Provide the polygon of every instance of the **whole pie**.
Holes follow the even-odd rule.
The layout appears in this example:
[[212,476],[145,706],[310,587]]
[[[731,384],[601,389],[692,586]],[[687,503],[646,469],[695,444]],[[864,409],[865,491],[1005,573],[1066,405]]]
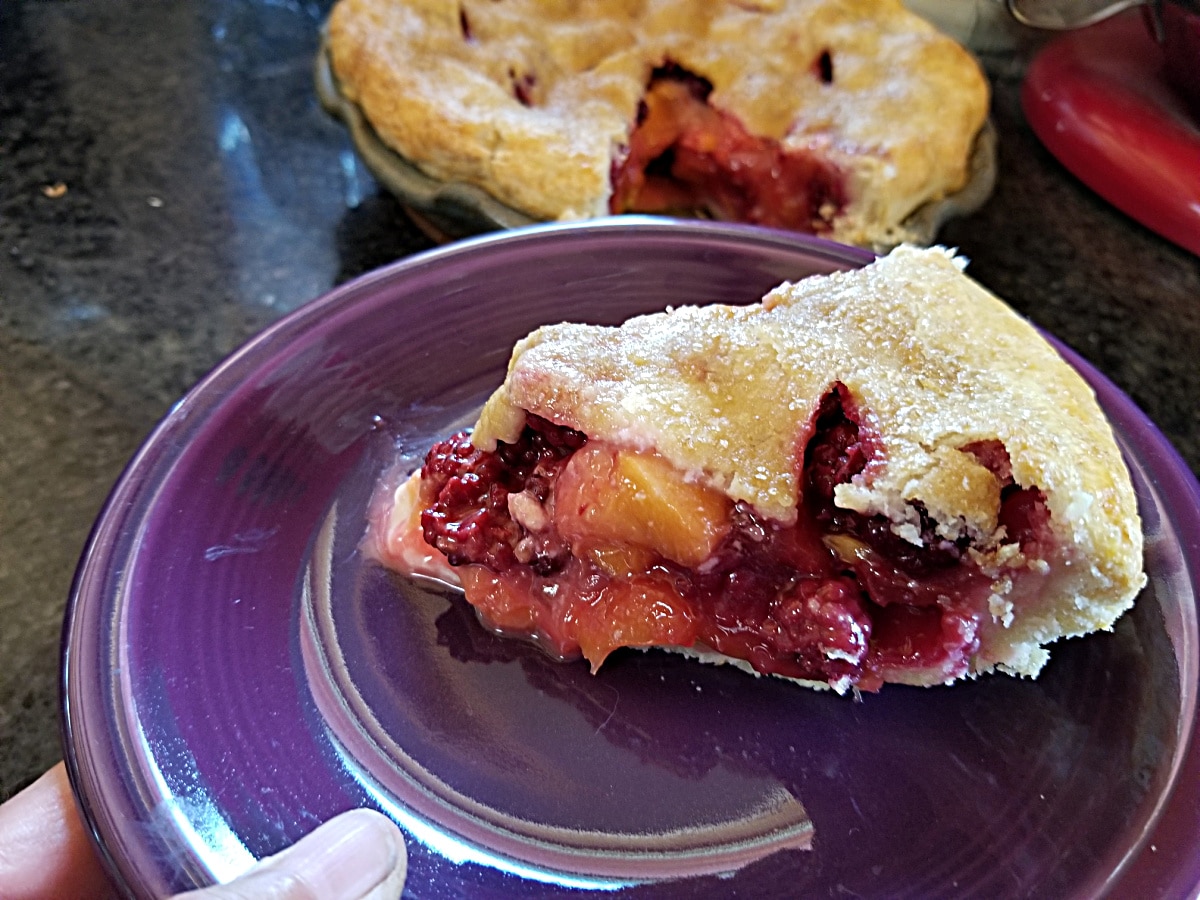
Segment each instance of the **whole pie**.
[[1085,382],[1028,323],[967,276],[949,252],[901,247],[863,269],[782,284],[756,305],[679,308],[609,327],[569,324],[545,326],[516,345],[504,384],[487,400],[476,427],[435,444],[418,471],[399,487],[372,533],[375,553],[387,566],[459,584],[485,624],[499,632],[532,637],[559,657],[584,656],[595,669],[618,647],[665,647],[833,689],[875,690],[885,682],[936,685],[996,669],[1034,677],[1048,659],[1048,642],[1111,627],[1143,586],[1141,528],[1131,481],[1109,426]]
[[892,246],[910,237],[903,222],[919,207],[961,189],[968,179],[973,144],[987,116],[988,85],[977,63],[963,48],[893,0],[393,0],[338,0],[326,29],[331,66],[344,95],[358,106],[383,142],[433,178],[477,185],[502,202],[539,220],[578,218],[625,212],[692,214],[801,230],[856,244]]

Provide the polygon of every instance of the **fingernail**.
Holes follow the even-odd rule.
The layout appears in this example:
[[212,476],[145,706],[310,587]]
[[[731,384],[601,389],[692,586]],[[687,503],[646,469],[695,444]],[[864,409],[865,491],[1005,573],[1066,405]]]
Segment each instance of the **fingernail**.
[[359,809],[342,814],[327,822],[270,861],[269,868],[295,876],[311,887],[314,896],[336,900],[361,900],[391,877],[404,860],[403,840],[396,826],[383,815],[372,810]]

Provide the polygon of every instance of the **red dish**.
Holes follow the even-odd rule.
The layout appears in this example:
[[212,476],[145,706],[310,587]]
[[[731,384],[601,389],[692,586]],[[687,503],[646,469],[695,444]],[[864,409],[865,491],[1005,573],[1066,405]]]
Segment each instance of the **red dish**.
[[1166,79],[1162,52],[1148,33],[1136,11],[1055,39],[1031,63],[1022,91],[1022,104],[1030,126],[1050,151],[1078,178],[1115,206],[1164,237],[1200,256],[1200,117],[1189,111],[1184,97]]

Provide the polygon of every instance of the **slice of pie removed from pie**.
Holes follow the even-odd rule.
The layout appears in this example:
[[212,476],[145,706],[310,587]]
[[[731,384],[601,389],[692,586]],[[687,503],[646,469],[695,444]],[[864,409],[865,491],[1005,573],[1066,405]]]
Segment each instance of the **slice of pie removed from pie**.
[[994,670],[1036,677],[1055,639],[1110,628],[1143,586],[1141,528],[1131,481],[1107,421],[1086,383],[1028,323],[966,275],[950,252],[904,247],[862,269],[784,284],[755,305],[686,307],[632,319],[618,328],[563,323],[539,329],[516,345],[505,382],[485,404],[476,427],[433,446],[422,468],[400,487],[372,531],[373,551],[390,567],[459,584],[485,624],[501,633],[532,637],[555,655],[585,657],[594,669],[617,647],[662,647],[835,689],[876,690],[886,681],[931,686]]

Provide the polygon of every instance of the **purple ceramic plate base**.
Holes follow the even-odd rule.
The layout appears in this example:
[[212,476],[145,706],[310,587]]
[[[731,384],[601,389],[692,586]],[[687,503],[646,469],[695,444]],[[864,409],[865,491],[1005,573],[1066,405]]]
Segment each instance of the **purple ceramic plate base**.
[[655,652],[619,652],[595,675],[484,631],[456,593],[387,573],[358,552],[374,487],[398,453],[416,462],[432,440],[468,423],[502,376],[513,341],[537,325],[562,319],[611,323],[670,304],[752,301],[779,281],[863,264],[865,253],[817,240],[744,227],[631,218],[503,233],[416,256],[341,287],[271,327],[202,381],[153,433],[114,489],[80,564],[65,626],[63,716],[69,771],[92,829],[111,867],[133,895],[151,897],[229,878],[342,810],[367,804],[393,816],[407,833],[411,898],[566,897],[594,891],[635,897],[792,896],[1192,896],[1200,882],[1199,751],[1190,743],[1197,684],[1196,585],[1200,580],[1200,498],[1191,472],[1133,404],[1084,362],[1067,354],[1096,390],[1130,462],[1147,530],[1148,589],[1112,632],[1062,643],[1037,682],[994,675],[947,689],[888,688],[857,701]]

